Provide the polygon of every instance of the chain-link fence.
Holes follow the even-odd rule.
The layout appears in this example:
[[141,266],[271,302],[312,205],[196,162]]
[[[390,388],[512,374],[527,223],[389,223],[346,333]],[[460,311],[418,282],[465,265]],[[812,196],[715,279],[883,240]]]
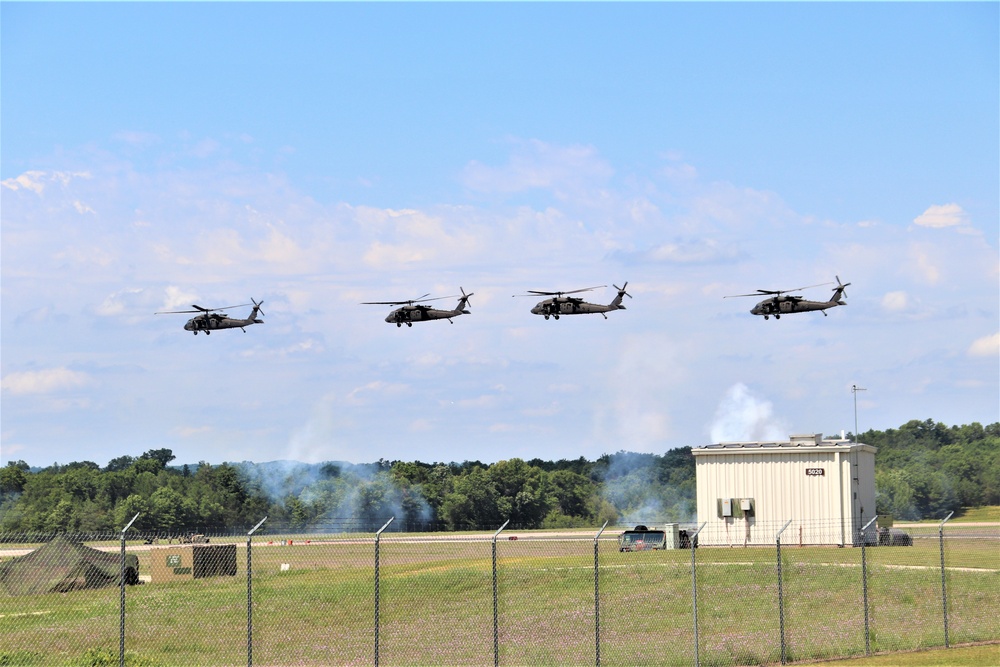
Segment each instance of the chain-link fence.
[[881,530],[870,524],[849,537],[848,546],[799,544],[799,535],[817,534],[819,527],[790,522],[754,528],[753,539],[714,546],[699,542],[701,526],[683,525],[684,541],[647,542],[648,547],[620,543],[621,528],[551,532],[500,529],[463,533],[399,533],[390,520],[378,534],[267,534],[266,522],[251,535],[163,538],[126,531],[118,535],[60,536],[0,535],[0,665],[729,665],[776,664],[1000,639],[1000,526],[942,522]]

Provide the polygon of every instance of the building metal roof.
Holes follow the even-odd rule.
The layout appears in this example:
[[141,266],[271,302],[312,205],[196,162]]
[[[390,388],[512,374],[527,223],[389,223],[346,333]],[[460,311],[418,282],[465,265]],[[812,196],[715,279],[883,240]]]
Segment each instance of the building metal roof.
[[802,435],[790,435],[788,441],[775,441],[753,442],[749,441],[729,442],[723,442],[692,448],[692,454],[699,454],[716,453],[722,451],[770,450],[779,449],[798,449],[821,448],[826,449],[835,448],[839,449],[868,448],[872,451],[877,450],[873,446],[844,439],[823,439],[822,433]]

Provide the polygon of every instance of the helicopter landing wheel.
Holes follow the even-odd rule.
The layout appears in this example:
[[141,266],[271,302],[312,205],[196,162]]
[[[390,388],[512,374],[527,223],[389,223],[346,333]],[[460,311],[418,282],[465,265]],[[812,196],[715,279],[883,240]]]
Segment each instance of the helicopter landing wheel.
[[412,327],[412,322],[408,322],[406,323],[408,327]]
[[780,319],[780,315],[779,314],[775,314],[775,320]]

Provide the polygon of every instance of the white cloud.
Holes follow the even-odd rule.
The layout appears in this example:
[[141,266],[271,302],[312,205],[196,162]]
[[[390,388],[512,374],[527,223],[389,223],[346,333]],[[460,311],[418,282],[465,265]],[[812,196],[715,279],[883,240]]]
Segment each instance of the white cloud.
[[953,203],[941,205],[932,205],[922,214],[913,220],[914,224],[923,227],[935,228],[937,229],[951,227],[964,226],[968,224],[968,217],[964,210],[957,204]]
[[570,193],[582,193],[595,185],[607,182],[614,173],[612,167],[597,154],[597,150],[591,146],[558,146],[535,140],[515,142],[516,148],[505,166],[493,167],[474,161],[465,166],[464,184],[472,190],[484,192],[513,193],[537,188],[550,190],[560,198],[568,197]]
[[154,134],[140,131],[121,131],[115,134],[114,138],[124,143],[134,147],[146,147],[161,143],[160,137]]
[[915,269],[922,280],[928,284],[932,285],[937,284],[941,277],[941,272],[936,261],[931,255],[931,248],[923,246],[916,245],[911,248],[911,268]]
[[702,239],[687,239],[666,243],[650,250],[644,257],[650,261],[685,264],[700,263],[709,263],[723,261],[731,261],[739,258],[740,252],[735,246],[721,244],[713,239],[706,238]]
[[1000,356],[1000,332],[977,339],[971,344],[968,350],[969,356],[982,357]]
[[5,375],[0,383],[3,390],[15,395],[38,394],[46,394],[84,386],[90,382],[90,378],[87,374],[71,370],[64,367],[36,371],[14,372]]
[[80,201],[74,201],[73,205],[76,211],[82,215],[85,214],[96,214],[93,208],[86,204]]
[[97,309],[98,314],[104,316],[111,316],[120,315],[127,312],[131,312],[137,306],[135,297],[143,293],[143,289],[125,289],[112,294],[108,295]]
[[90,174],[86,172],[49,172],[33,170],[0,182],[2,186],[15,191],[23,189],[42,195],[48,183],[54,183],[65,186],[72,180],[76,178],[90,178]]
[[884,309],[895,312],[905,311],[909,304],[909,299],[906,291],[893,291],[884,295],[881,304]]
[[183,307],[187,309],[199,298],[196,294],[182,291],[181,288],[174,286],[168,286],[165,290],[165,300],[162,306],[157,310],[161,311],[176,310]]
[[369,402],[369,397],[386,396],[397,396],[408,392],[408,386],[400,383],[392,383],[381,381],[373,381],[350,391],[344,400],[351,405],[361,405]]

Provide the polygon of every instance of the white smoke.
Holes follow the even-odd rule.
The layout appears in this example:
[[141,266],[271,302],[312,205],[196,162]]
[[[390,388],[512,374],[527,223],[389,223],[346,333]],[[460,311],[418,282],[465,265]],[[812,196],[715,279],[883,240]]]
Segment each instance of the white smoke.
[[789,432],[788,427],[783,421],[774,417],[771,402],[753,395],[745,384],[737,383],[728,390],[717,408],[710,432],[712,443],[744,441],[777,441],[786,439]]

